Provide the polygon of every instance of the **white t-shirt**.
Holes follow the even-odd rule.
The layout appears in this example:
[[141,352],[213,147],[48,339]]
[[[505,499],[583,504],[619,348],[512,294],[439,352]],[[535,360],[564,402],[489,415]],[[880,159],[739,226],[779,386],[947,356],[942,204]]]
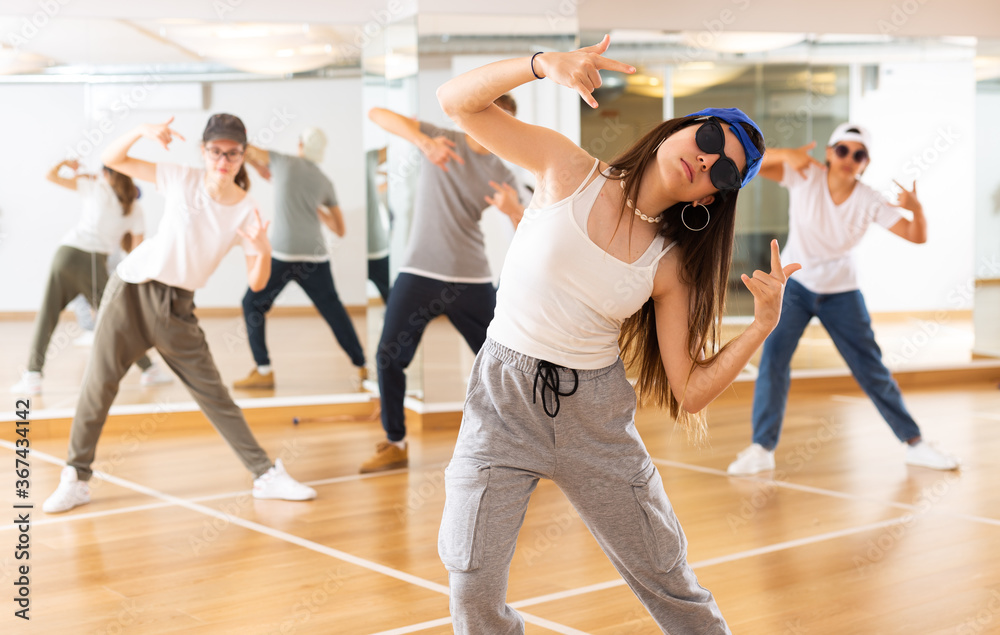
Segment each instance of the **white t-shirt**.
[[854,250],[871,224],[875,223],[887,229],[897,223],[904,216],[879,193],[859,181],[847,199],[839,205],[834,204],[827,185],[826,171],[815,165],[809,166],[806,179],[786,163],[780,184],[789,190],[789,236],[781,255],[782,263],[801,263],[802,269],[794,274],[793,278],[813,293],[826,294],[851,291],[859,289]]
[[77,192],[82,196],[82,206],[81,215],[77,225],[63,237],[61,244],[87,252],[94,252],[107,255],[116,251],[124,234],[130,232],[134,235],[143,234],[145,230],[143,211],[138,201],[133,202],[129,216],[123,216],[123,208],[110,184],[101,178],[77,178],[76,182]]
[[139,245],[115,270],[125,282],[137,284],[152,280],[171,286],[193,291],[204,286],[229,250],[240,243],[247,255],[255,255],[257,250],[237,233],[237,228],[247,232],[256,222],[254,218],[255,202],[248,194],[236,205],[222,205],[211,199],[204,187],[205,170],[172,164],[158,163],[156,167],[157,190],[165,197],[164,213],[156,234]]

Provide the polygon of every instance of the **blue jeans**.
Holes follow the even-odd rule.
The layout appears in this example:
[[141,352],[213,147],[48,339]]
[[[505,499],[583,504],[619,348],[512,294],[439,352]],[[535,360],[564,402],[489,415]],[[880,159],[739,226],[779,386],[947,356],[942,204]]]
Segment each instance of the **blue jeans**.
[[376,358],[381,404],[381,419],[389,441],[401,441],[406,435],[404,405],[406,385],[405,370],[411,362],[429,320],[445,314],[477,355],[486,340],[487,328],[493,317],[496,301],[496,290],[491,283],[451,283],[407,273],[400,273],[392,287],[385,313],[383,329]]
[[265,315],[271,308],[276,298],[289,282],[294,281],[303,289],[330,327],[339,344],[349,356],[353,365],[359,367],[365,365],[365,356],[356,332],[335,288],[329,262],[289,262],[271,258],[271,275],[265,288],[257,293],[248,289],[242,302],[249,343],[256,365],[261,366],[270,364],[265,335]]
[[789,391],[791,358],[808,323],[813,316],[818,316],[855,378],[899,439],[904,442],[920,436],[920,430],[903,403],[899,387],[882,361],[881,351],[875,340],[870,319],[862,294],[857,290],[831,294],[815,294],[793,279],[789,279],[784,294],[779,324],[765,341],[755,388],[752,414],[754,442],[772,451],[778,444]]

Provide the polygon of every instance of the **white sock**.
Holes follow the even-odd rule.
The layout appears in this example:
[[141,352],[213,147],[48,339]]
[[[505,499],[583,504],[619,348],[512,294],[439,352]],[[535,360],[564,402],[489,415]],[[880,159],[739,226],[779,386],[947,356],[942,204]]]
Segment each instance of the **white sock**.
[[257,367],[258,373],[265,376],[271,374],[272,370],[270,365],[262,365]]
[[404,438],[403,440],[397,441],[393,441],[389,440],[389,442],[397,447],[402,450],[405,450],[407,446],[406,441]]

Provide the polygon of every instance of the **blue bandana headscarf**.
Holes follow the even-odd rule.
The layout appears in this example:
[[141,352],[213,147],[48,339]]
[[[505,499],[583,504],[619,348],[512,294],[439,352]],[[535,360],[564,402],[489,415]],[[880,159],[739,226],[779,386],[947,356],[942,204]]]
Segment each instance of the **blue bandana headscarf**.
[[730,128],[739,139],[745,152],[747,163],[740,187],[745,187],[759,172],[762,155],[752,141],[743,127],[738,123],[746,123],[753,127],[763,139],[763,135],[758,125],[738,108],[708,108],[688,115],[689,117],[700,116],[707,116],[714,117],[730,124]]

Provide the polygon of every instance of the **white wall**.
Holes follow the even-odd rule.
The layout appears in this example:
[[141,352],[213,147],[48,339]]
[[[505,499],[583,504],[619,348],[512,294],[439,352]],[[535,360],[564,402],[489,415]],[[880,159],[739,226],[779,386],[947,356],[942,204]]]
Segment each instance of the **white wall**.
[[861,180],[894,199],[899,188],[892,184],[893,179],[909,188],[917,181],[917,193],[928,221],[928,243],[914,245],[880,228],[871,228],[859,247],[860,284],[871,312],[967,310],[972,308],[972,293],[962,293],[973,279],[973,249],[976,230],[974,208],[975,171],[969,163],[975,152],[975,83],[972,60],[945,62],[893,63],[881,64],[878,89],[862,91],[856,81],[851,89],[850,120],[868,126],[872,133],[871,164]]
[[[4,141],[4,151],[0,157],[0,269],[17,274],[5,276],[0,311],[35,311],[39,307],[51,258],[62,236],[75,224],[80,205],[76,194],[48,183],[44,177],[49,168],[75,150],[89,169],[96,170],[100,165],[99,153],[109,141],[143,122],[164,120],[174,114],[174,127],[186,137],[168,152],[148,140],[139,140],[132,154],[147,160],[199,164],[198,140],[211,112],[231,112],[243,118],[252,141],[268,149],[295,154],[298,131],[307,126],[321,127],[330,141],[322,168],[334,183],[347,227],[347,237],[337,240],[327,232],[333,246],[331,257],[336,283],[344,304],[365,304],[366,267],[364,166],[361,137],[361,84],[359,78],[280,81],[214,83],[208,88],[209,103],[163,109],[162,103],[172,90],[169,84],[149,83],[144,98],[133,102],[136,108],[120,108],[88,118],[86,112],[97,100],[92,89],[80,84],[5,84],[0,87],[0,136]],[[238,307],[247,286],[242,252],[237,248],[228,255],[205,288],[197,292],[196,301],[202,307]],[[162,214],[162,200],[151,183],[139,183],[143,193],[141,200],[147,215],[147,234],[152,235]],[[251,171],[252,193],[264,218],[273,218],[273,187]],[[279,298],[278,305],[308,305],[306,295],[293,285]]]
[[975,163],[976,185],[976,242],[974,272],[978,280],[991,281],[975,289],[975,309],[974,314],[975,350],[982,354],[1000,356],[1000,286],[996,282],[1000,277],[1000,149],[997,144],[1000,139],[1000,122],[995,115],[1000,112],[1000,92],[980,92],[977,96],[976,144]]

